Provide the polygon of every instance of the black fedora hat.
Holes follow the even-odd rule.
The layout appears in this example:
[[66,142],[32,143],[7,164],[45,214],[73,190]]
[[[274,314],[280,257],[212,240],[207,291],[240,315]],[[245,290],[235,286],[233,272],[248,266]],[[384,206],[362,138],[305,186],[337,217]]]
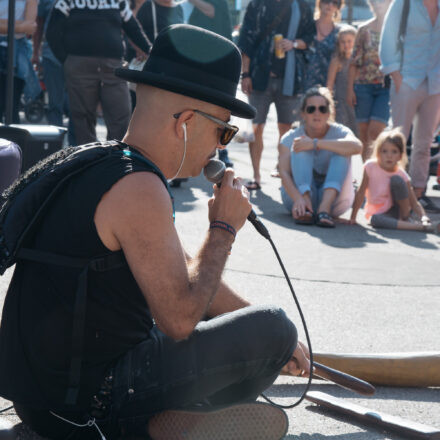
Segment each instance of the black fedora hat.
[[201,28],[189,25],[173,25],[162,30],[157,37],[149,57],[142,71],[120,68],[115,70],[116,75],[131,82],[146,84],[180,94],[211,103],[230,110],[233,115],[249,119],[254,118],[256,113],[254,108],[245,102],[235,98],[241,67],[241,56],[237,47],[229,40],[219,35]]

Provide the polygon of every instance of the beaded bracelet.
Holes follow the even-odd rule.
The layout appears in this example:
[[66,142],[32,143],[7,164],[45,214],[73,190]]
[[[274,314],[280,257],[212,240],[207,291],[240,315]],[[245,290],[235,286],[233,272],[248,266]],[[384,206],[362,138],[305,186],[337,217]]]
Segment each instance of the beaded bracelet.
[[210,223],[210,225],[209,229],[211,229],[218,228],[226,231],[232,234],[235,240],[236,235],[236,231],[232,226],[225,222],[221,221],[214,221]]

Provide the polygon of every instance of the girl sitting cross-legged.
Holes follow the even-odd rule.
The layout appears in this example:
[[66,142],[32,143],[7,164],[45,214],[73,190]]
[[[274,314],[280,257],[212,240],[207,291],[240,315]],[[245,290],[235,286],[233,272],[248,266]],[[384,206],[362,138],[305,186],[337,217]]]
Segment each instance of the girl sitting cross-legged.
[[409,177],[404,168],[407,162],[406,149],[406,139],[399,129],[381,132],[374,145],[373,159],[367,161],[364,165],[363,179],[355,198],[351,216],[351,223],[355,224],[358,211],[362,205],[366,194],[365,216],[371,221],[371,225],[377,228],[399,229],[406,230],[414,230],[439,233],[440,222],[433,225],[415,196]]

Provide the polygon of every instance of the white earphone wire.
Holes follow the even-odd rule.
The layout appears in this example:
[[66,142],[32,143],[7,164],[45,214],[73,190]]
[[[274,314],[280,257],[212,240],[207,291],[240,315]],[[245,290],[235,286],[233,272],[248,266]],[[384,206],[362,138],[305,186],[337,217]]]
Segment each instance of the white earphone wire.
[[182,168],[186,157],[187,141],[187,135],[186,124],[183,124],[182,126],[184,133],[184,150],[182,159],[179,167],[177,172],[173,178],[167,180],[171,181],[175,179],[179,174]]

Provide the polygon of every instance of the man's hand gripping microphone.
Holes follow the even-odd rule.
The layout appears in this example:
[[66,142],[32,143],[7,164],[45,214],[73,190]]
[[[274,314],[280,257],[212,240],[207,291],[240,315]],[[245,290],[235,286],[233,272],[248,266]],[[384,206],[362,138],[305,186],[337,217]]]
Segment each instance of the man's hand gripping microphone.
[[[226,168],[223,162],[215,159],[211,159],[208,164],[204,169],[204,174],[207,179],[211,182],[217,184],[218,187],[220,187]],[[252,209],[247,218],[253,225],[260,234],[267,239],[270,239],[270,235],[268,231],[264,225]]]

